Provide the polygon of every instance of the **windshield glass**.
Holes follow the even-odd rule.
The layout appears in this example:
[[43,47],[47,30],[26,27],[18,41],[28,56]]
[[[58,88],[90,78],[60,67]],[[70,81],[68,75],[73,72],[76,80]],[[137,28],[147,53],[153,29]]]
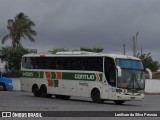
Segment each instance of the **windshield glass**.
[[122,69],[122,76],[118,78],[117,83],[118,81],[117,87],[123,88],[136,89],[144,89],[145,85],[144,72],[141,70],[136,70],[126,69]]
[[142,62],[140,60],[122,59],[117,59],[116,61],[116,65],[120,67],[122,70],[122,76],[120,77],[118,77],[117,82],[117,87],[123,88],[136,89],[144,89],[145,85],[144,71],[142,70],[144,69],[143,66]]
[[116,63],[118,67],[119,66],[121,68],[135,69],[138,69],[143,70],[144,69],[143,66],[142,62],[139,60],[123,59],[116,59]]

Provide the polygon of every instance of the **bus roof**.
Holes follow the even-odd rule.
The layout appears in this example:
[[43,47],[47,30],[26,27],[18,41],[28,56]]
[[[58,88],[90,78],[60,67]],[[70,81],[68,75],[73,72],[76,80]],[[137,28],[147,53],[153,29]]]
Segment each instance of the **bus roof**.
[[112,54],[98,53],[91,52],[79,51],[68,51],[66,52],[58,52],[55,54],[45,54],[31,53],[25,55],[22,57],[110,57],[115,59],[118,58],[131,59],[140,60],[139,58],[131,56],[118,54]]

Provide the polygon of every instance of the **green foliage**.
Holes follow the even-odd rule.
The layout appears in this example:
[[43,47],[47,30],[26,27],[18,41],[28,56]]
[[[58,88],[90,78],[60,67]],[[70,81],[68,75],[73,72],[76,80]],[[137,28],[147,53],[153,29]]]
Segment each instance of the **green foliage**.
[[30,41],[34,42],[34,37],[32,36],[36,36],[36,31],[33,30],[32,27],[35,26],[34,22],[29,19],[28,16],[27,16],[22,12],[17,15],[16,16],[14,20],[13,19],[9,19],[8,22],[7,28],[9,32],[9,33],[2,38],[2,43],[3,45],[6,40],[10,40],[11,38],[12,42],[12,46],[15,47],[22,47],[21,43],[20,41],[22,37],[25,38],[27,37]]
[[144,54],[138,55],[140,54],[136,55],[141,59],[143,63],[145,68],[149,68],[150,70],[154,72],[155,71],[157,70],[159,65],[158,61],[154,61],[150,54],[152,53],[146,53],[148,54]]
[[[99,53],[103,51],[103,48],[80,48],[80,51],[84,51],[91,52]],[[49,50],[49,53],[54,54],[56,54],[58,52],[68,51],[63,48],[53,48],[53,50]],[[77,51],[77,50],[76,49],[76,51]]]
[[3,74],[4,77],[13,77],[18,78],[16,77],[21,77],[21,71],[17,70],[10,70],[12,71],[8,71],[4,73]]
[[53,50],[49,50],[50,53],[53,54],[57,54],[55,53],[60,52],[67,51],[63,48],[53,48]]
[[92,52],[99,53],[103,51],[103,48],[80,48],[81,52],[82,51]]
[[20,70],[20,67],[21,59],[23,55],[28,53],[28,50],[21,47],[15,47],[17,48],[9,47],[2,47],[2,49],[0,49],[0,58],[5,61],[7,62],[7,63],[6,67],[10,70]]

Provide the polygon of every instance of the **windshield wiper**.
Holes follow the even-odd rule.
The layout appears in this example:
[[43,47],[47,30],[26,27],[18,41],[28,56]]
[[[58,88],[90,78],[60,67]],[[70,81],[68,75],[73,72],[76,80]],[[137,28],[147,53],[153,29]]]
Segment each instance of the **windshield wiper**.
[[[132,77],[132,78],[129,82],[127,86],[129,88],[135,89],[133,88],[135,88],[135,84],[137,89],[138,88],[141,89],[141,87],[138,81],[134,72],[134,69],[131,74],[133,75],[131,75]],[[137,83],[138,84],[136,84],[136,83]]]
[[135,80],[137,83],[139,87],[139,89],[141,89],[140,85],[136,77]]

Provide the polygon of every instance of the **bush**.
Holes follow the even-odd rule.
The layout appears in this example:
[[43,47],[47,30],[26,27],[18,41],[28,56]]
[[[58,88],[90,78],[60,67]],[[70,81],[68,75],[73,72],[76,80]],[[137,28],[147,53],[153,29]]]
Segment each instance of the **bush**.
[[20,47],[15,48],[9,47],[2,47],[0,50],[0,57],[4,62],[5,60],[7,64],[7,68],[10,70],[18,70],[16,71],[20,70],[21,63],[21,59],[23,55],[28,53],[28,50]]
[[4,78],[5,77],[10,77],[8,78],[13,77],[14,78],[21,77],[21,71],[15,70],[11,70],[13,71],[10,71],[3,73]]

